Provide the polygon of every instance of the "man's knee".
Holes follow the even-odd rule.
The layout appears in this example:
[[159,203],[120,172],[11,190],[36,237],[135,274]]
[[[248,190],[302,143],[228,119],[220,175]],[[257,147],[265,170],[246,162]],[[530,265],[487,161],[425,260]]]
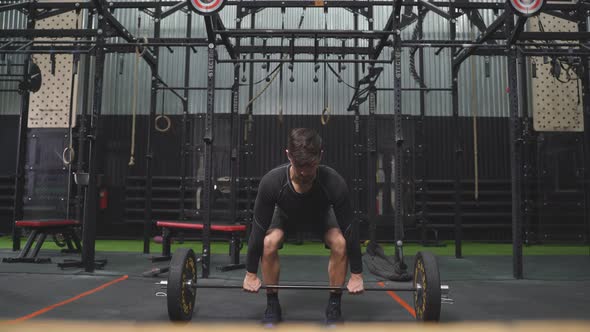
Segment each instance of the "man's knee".
[[336,229],[334,229],[334,231],[329,232],[327,236],[327,245],[329,246],[332,253],[339,256],[345,256],[346,254],[346,240],[340,231]]
[[266,255],[273,255],[277,253],[281,246],[282,242],[282,231],[278,230],[274,230],[265,236],[264,241],[264,249],[263,254]]

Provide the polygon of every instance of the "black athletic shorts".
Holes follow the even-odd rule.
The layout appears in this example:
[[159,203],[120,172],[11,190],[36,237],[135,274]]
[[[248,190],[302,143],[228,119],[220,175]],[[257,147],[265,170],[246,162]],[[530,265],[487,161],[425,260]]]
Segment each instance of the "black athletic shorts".
[[285,235],[289,233],[294,234],[297,232],[314,232],[324,240],[324,236],[327,231],[332,228],[340,228],[332,206],[322,215],[316,219],[308,220],[291,220],[283,210],[279,207],[275,206],[270,225],[267,232],[269,232],[273,229],[280,229],[284,231]]

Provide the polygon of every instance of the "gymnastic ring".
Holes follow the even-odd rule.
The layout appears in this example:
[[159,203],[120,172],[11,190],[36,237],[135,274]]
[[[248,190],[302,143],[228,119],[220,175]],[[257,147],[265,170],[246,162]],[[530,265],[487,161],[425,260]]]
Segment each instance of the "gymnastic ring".
[[[65,165],[70,165],[74,159],[75,157],[75,153],[74,149],[70,146],[69,146],[65,148],[62,153],[62,160]],[[66,154],[70,155],[69,156],[69,158],[65,157],[67,156]]]
[[322,125],[327,125],[330,119],[330,112],[331,114],[329,107],[325,107],[322,111],[321,117],[320,117]]
[[[158,115],[155,119],[154,125],[156,130],[163,133],[168,132],[171,127],[171,122],[170,118],[166,115],[165,115],[161,114],[163,115]],[[158,122],[160,119],[164,119],[166,124],[164,127],[160,127],[158,124]]]

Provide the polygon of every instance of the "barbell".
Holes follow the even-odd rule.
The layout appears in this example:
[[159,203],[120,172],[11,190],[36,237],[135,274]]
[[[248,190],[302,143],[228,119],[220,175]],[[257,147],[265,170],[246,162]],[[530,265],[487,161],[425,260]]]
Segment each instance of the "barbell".
[[[167,281],[161,281],[157,284],[166,286],[167,308],[170,321],[191,321],[196,300],[197,288],[234,289],[242,289],[242,285],[221,285],[197,284],[197,259],[193,250],[189,248],[179,248],[174,253],[171,260]],[[415,261],[413,282],[406,286],[388,287],[366,287],[364,291],[406,291],[413,292],[414,308],[417,321],[439,321],[440,315],[442,298],[450,290],[447,285],[441,285],[436,258],[431,252],[417,252]],[[345,291],[347,287],[308,285],[263,285],[261,289],[312,290],[340,290]]]

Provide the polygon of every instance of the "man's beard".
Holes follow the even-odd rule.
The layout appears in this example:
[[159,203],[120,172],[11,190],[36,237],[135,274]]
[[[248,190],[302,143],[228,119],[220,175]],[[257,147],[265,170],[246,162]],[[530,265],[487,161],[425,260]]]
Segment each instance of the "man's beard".
[[296,174],[294,177],[293,181],[300,185],[307,185],[312,184],[314,179],[315,179],[315,175],[305,176],[306,177],[299,175]]

